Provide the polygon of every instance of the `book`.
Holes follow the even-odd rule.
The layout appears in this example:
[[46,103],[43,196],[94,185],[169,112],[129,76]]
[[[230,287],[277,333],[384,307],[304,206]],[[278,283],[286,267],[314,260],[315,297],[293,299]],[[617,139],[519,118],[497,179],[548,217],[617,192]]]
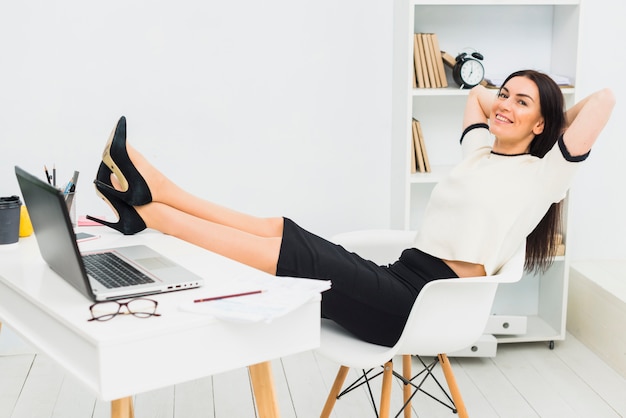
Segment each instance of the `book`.
[[415,124],[417,129],[417,136],[419,147],[418,155],[420,155],[422,159],[424,167],[422,172],[427,173],[431,173],[430,162],[428,156],[428,152],[426,152],[426,143],[424,140],[424,134],[422,131],[422,125],[419,120],[415,120]]
[[427,173],[431,172],[431,166],[429,162],[428,154],[426,150],[426,147],[424,137],[421,126],[421,125],[418,120],[417,123],[417,128],[421,154],[424,161],[424,172],[428,172]]
[[425,50],[422,36],[418,33],[416,37],[418,45],[419,63],[422,70],[423,76],[423,84],[418,87],[425,88],[431,88],[430,80],[427,74],[428,71],[426,63],[425,54]]
[[559,244],[557,247],[556,253],[555,256],[564,256],[565,254],[565,244]]
[[[495,88],[500,88],[505,78],[504,76],[497,77],[499,76],[488,76],[490,77],[485,77],[484,81],[486,81],[488,87]],[[561,87],[573,87],[570,81],[570,79],[564,76],[557,75],[551,74],[547,74]]]
[[415,170],[414,172],[412,166],[412,173],[418,172],[427,173],[431,172],[431,167],[429,162],[428,153],[427,153],[423,134],[421,124],[418,119],[412,118],[412,133],[413,131],[412,140],[412,150],[414,150],[414,157],[412,156],[415,160]]
[[412,122],[413,140],[413,149],[415,150],[415,154],[417,163],[417,172],[425,172],[425,167],[423,155],[419,137],[419,130],[418,126],[420,122],[414,118]]
[[434,43],[434,34],[430,33],[424,34],[424,35],[427,40],[430,52],[432,64],[432,68],[436,85],[437,88],[443,87],[442,76],[439,70],[438,61],[440,55],[435,48]]
[[425,86],[423,68],[421,60],[422,60],[422,54],[420,53],[420,49],[418,43],[418,39],[419,35],[414,33],[414,65],[415,73],[417,81],[416,87],[420,87],[421,88]]
[[443,59],[439,45],[438,36],[434,33],[432,33],[431,36],[436,65],[440,78],[441,83],[441,87],[448,87],[447,77],[445,71]]
[[421,36],[424,47],[424,53],[430,86],[434,88],[441,87],[437,85],[436,76],[434,69],[432,56],[432,52],[431,48],[432,48],[431,42],[429,42],[429,38],[428,34],[423,33],[419,35]]
[[450,68],[454,67],[456,63],[456,59],[450,54],[445,51],[441,51],[442,62]]

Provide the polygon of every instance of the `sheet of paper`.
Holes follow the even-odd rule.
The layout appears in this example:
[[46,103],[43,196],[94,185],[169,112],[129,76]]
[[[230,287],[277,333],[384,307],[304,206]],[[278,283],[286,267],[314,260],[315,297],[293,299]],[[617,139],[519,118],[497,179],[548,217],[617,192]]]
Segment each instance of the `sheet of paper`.
[[[264,288],[259,289],[249,282],[245,287],[239,286],[237,291],[231,293],[242,293],[247,291],[262,290],[261,293],[196,303],[190,302],[180,305],[180,310],[201,314],[210,315],[222,320],[234,322],[269,322],[290,312],[305,304],[322,292],[330,288],[330,281],[288,278],[279,278],[263,284]],[[214,297],[221,295],[210,295]]]

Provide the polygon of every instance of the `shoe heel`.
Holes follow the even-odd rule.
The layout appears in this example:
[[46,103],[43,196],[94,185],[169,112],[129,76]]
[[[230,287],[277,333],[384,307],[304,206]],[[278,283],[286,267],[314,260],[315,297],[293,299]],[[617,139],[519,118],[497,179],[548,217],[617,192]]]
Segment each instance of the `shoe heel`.
[[143,231],[147,226],[143,220],[132,206],[128,205],[124,202],[109,194],[109,188],[103,189],[96,184],[96,194],[106,202],[116,214],[119,220],[116,223],[107,221],[87,215],[87,219],[94,221],[111,228],[125,235],[131,235]]

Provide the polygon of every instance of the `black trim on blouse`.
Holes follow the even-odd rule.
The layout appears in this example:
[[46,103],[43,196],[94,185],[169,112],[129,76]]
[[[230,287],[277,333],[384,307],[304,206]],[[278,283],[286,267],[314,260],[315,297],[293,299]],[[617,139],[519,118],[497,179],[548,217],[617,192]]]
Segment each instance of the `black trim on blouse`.
[[484,123],[476,123],[468,126],[463,132],[460,139],[460,143],[462,143],[464,136],[470,131],[477,128],[482,128],[489,129],[489,128],[488,124]]
[[559,147],[562,154],[565,159],[570,162],[581,162],[585,160],[586,160],[590,153],[590,151],[582,155],[578,156],[572,156],[567,149],[567,148],[564,142],[563,135],[562,133],[559,137],[558,142]]
[[527,155],[531,154],[529,152],[514,154],[508,154],[497,152],[496,152],[492,150],[491,153],[491,154],[501,156],[513,157],[518,156]]

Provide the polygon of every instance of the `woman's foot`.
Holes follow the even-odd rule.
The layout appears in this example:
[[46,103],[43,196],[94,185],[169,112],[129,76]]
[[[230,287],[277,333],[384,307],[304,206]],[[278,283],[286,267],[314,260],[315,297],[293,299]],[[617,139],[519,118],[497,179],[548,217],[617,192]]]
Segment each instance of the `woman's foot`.
[[126,140],[126,118],[122,116],[111,134],[103,152],[102,161],[118,180],[120,188],[119,190],[113,187],[110,181],[110,175],[107,177],[109,181],[104,180],[104,174],[100,175],[100,171],[95,183],[100,190],[108,190],[107,194],[123,201],[132,206],[139,206],[152,202],[152,194],[145,179],[140,173],[132,162],[127,149]]

